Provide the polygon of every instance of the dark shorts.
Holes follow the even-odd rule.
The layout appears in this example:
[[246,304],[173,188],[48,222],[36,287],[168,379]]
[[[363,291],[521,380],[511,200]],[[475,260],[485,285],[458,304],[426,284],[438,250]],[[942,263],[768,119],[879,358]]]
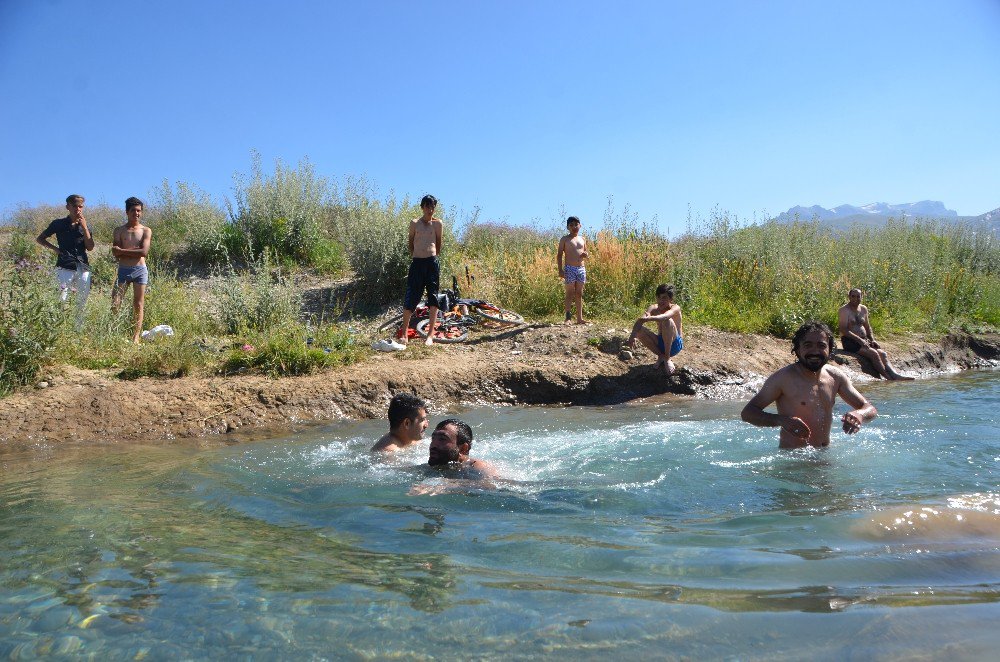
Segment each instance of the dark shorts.
[[[672,343],[669,356],[672,357],[678,354],[683,348],[683,341],[681,337],[677,336]],[[665,343],[662,335],[657,335],[658,346],[661,353],[665,353]]]
[[128,283],[133,283],[143,285],[148,285],[148,271],[146,265],[142,264],[133,266],[118,266],[117,281],[118,285],[124,285]]
[[853,353],[857,353],[861,350],[862,346],[856,341],[850,337],[842,336],[841,339],[843,347],[845,351]]
[[437,307],[438,303],[437,297],[439,286],[440,270],[437,256],[423,258],[413,258],[408,272],[406,293],[404,300],[404,309],[414,311],[426,288],[428,307]]

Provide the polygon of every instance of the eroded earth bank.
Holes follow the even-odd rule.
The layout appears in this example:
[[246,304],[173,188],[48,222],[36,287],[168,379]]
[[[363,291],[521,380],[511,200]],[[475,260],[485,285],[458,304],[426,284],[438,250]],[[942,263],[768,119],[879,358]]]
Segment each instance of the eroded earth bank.
[[[0,400],[0,449],[14,449],[67,441],[98,442],[141,442],[215,435],[244,438],[248,431],[265,432],[313,422],[384,417],[389,397],[398,390],[412,390],[428,400],[435,415],[464,404],[589,405],[613,404],[666,393],[689,397],[740,398],[749,396],[760,386],[763,377],[790,361],[790,341],[761,336],[727,333],[705,328],[688,328],[684,352],[675,359],[679,372],[671,378],[652,368],[653,356],[641,349],[633,356],[622,352],[626,331],[602,326],[529,325],[516,330],[475,337],[471,343],[372,356],[361,363],[310,376],[275,379],[255,374],[203,378],[119,380],[112,372],[85,371],[69,368],[52,369],[43,377],[46,387],[27,390]],[[952,334],[935,343],[912,339],[895,339],[883,343],[899,370],[920,375],[1000,364],[1000,335]],[[837,354],[835,358],[859,380],[868,379],[855,356]]]

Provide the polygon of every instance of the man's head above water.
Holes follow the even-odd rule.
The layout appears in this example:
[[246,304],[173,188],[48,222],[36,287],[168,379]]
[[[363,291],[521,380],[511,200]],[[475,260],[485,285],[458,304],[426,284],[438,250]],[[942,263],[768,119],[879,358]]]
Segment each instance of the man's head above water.
[[792,339],[793,346],[792,351],[796,356],[800,365],[813,372],[818,372],[829,360],[833,346],[833,334],[826,324],[816,321],[807,321],[799,327]]
[[473,438],[472,430],[468,424],[458,419],[445,419],[438,424],[431,436],[428,464],[432,466],[439,466],[462,461],[468,458]]

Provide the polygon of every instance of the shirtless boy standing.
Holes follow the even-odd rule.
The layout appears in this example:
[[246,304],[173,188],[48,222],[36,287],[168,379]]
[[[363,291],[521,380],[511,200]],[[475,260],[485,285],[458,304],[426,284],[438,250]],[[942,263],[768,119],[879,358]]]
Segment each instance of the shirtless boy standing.
[[900,374],[890,364],[887,353],[883,350],[875,339],[870,325],[868,308],[862,304],[862,293],[860,289],[854,288],[849,291],[848,302],[839,308],[838,315],[838,324],[843,347],[845,351],[858,354],[868,359],[879,374],[887,380],[913,380],[914,378]]
[[567,220],[568,234],[562,237],[558,245],[557,262],[559,277],[564,279],[565,287],[565,323],[570,322],[575,306],[576,324],[584,324],[582,295],[586,282],[586,272],[585,261],[588,256],[585,237],[580,234],[581,220],[574,216],[570,216]]
[[149,251],[152,233],[150,228],[140,223],[143,213],[144,203],[136,197],[130,197],[125,202],[127,218],[127,223],[114,229],[112,254],[119,263],[116,284],[113,291],[112,308],[116,315],[120,306],[122,297],[130,283],[133,288],[133,303],[134,327],[133,342],[138,343],[142,332],[145,290],[148,283],[148,272],[145,259]]
[[[680,352],[683,348],[682,325],[682,311],[674,301],[675,289],[674,285],[660,284],[656,290],[657,303],[649,307],[644,315],[639,317],[635,323],[627,343],[634,350],[637,339],[658,358],[656,368],[663,366],[668,375],[672,375],[676,369],[670,358]],[[657,322],[658,333],[654,334],[643,326],[648,322]]]
[[[812,321],[800,326],[793,338],[793,350],[798,362],[780,369],[768,378],[761,389],[741,411],[742,421],[761,427],[781,427],[779,448],[824,447],[829,445],[834,401],[838,394],[852,409],[841,418],[844,433],[855,434],[864,423],[873,420],[877,415],[876,408],[858,392],[844,372],[827,364],[833,345],[833,335],[829,328],[820,322]],[[777,415],[763,410],[772,403],[777,403]]]
[[432,345],[438,307],[438,294],[440,275],[438,256],[441,250],[443,227],[442,221],[434,216],[438,200],[430,195],[425,195],[421,201],[422,216],[410,222],[408,244],[412,260],[408,272],[402,324],[402,334],[398,341],[404,344],[408,343],[407,332],[412,314],[426,289],[429,314],[428,334],[425,344]]

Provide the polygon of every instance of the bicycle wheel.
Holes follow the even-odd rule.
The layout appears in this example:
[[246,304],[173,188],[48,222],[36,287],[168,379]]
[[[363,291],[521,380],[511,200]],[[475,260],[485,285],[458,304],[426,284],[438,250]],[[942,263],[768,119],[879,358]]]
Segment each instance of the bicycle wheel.
[[519,313],[504,309],[492,307],[476,306],[474,309],[475,313],[485,319],[498,324],[510,326],[516,326],[524,323],[524,318]]
[[389,330],[398,330],[402,323],[403,315],[399,314],[389,319],[380,325],[377,330],[378,333],[382,333]]
[[[433,341],[443,343],[455,343],[464,342],[468,337],[468,326],[447,320],[442,320],[435,327]],[[417,333],[423,338],[427,338],[427,332],[430,321],[428,318],[420,321],[416,328]]]

